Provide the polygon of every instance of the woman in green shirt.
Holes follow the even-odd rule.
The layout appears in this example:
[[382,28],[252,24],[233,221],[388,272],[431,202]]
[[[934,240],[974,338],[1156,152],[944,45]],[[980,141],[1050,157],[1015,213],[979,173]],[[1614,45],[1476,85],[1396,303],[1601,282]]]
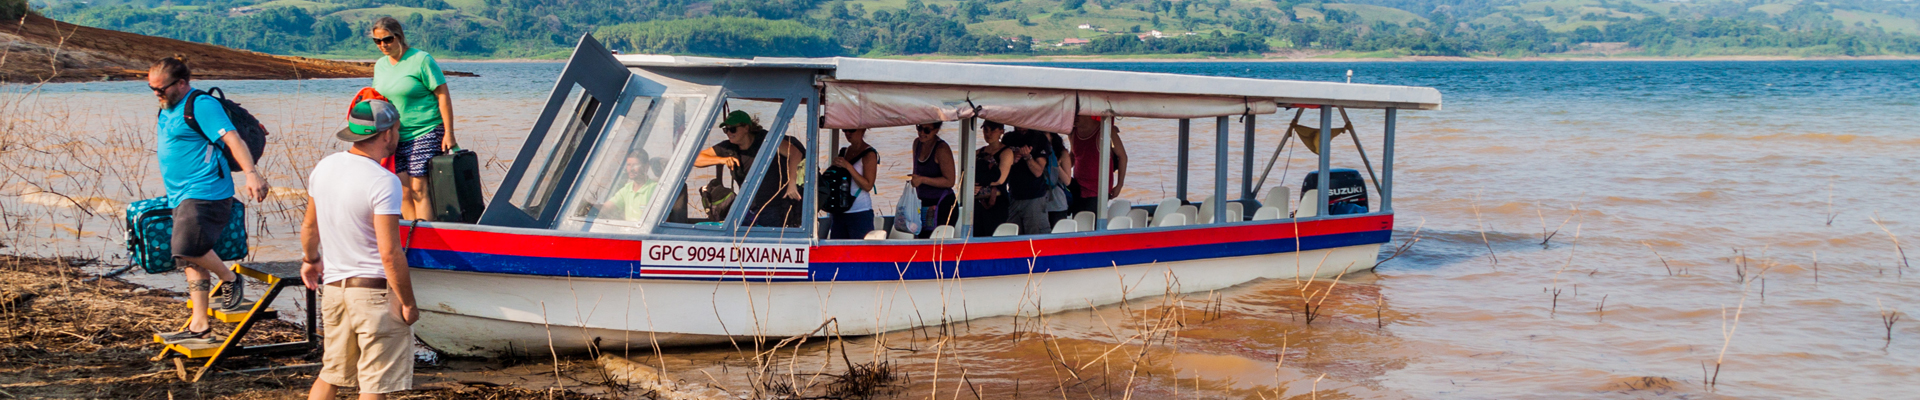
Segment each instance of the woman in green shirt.
[[428,188],[427,175],[430,158],[447,153],[456,146],[453,124],[454,118],[452,104],[444,75],[434,58],[426,52],[409,48],[401,23],[391,17],[382,17],[372,23],[369,36],[385,56],[374,63],[373,88],[390,101],[400,112],[401,141],[395,155],[395,170],[404,182],[403,217],[407,219],[430,219],[432,215],[427,195]]

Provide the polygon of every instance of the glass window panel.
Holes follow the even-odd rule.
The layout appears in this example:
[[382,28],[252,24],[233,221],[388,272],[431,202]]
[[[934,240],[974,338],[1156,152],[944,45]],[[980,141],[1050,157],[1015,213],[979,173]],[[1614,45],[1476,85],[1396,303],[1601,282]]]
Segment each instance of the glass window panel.
[[597,100],[587,94],[581,86],[574,84],[566,97],[566,102],[561,108],[539,148],[523,173],[511,203],[520,208],[529,215],[538,218],[551,198],[560,177],[566,169],[568,160],[578,146],[599,105]]

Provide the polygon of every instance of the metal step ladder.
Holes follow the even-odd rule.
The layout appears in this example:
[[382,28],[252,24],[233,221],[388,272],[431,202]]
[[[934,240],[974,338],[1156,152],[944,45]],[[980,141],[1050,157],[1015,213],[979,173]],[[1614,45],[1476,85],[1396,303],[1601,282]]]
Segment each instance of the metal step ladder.
[[[250,267],[235,263],[231,267],[234,272],[266,283],[269,288],[258,300],[244,306],[246,311],[231,312],[209,308],[210,319],[236,324],[234,330],[219,343],[195,344],[167,344],[158,333],[154,335],[155,342],[163,345],[162,351],[151,359],[155,361],[172,359],[178,375],[183,381],[196,382],[206,375],[219,362],[227,358],[239,356],[295,353],[309,351],[318,347],[319,341],[316,330],[318,325],[317,295],[314,291],[306,289],[299,273],[299,263],[284,262],[260,264]],[[305,291],[305,341],[249,346],[239,344],[257,323],[279,318],[278,311],[268,307],[283,290],[290,287]],[[189,377],[186,361],[205,359],[204,365]]]

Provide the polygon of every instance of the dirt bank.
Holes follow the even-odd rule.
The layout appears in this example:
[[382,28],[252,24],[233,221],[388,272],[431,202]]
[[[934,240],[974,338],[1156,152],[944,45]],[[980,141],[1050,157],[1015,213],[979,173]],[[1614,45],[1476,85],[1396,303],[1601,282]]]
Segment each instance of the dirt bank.
[[371,77],[372,63],[335,61],[289,56],[280,56],[228,48],[219,46],[75,25],[31,14],[24,18],[0,24],[0,83],[22,83],[144,79],[147,68],[155,59],[182,54],[193,69],[196,79],[293,79]]
[[[113,279],[87,281],[81,266],[92,264],[90,260],[42,259],[0,255],[0,398],[226,399],[303,399],[314,377],[315,368],[298,368],[267,372],[223,373],[228,371],[315,363],[317,353],[276,358],[239,357],[195,383],[181,382],[170,363],[149,361],[158,349],[151,339],[154,332],[175,330],[188,313],[177,292],[147,288]],[[582,393],[579,381],[569,380],[567,389],[549,389],[555,371],[583,377],[598,373],[592,361],[537,365],[511,360],[457,360],[442,366],[417,366],[414,390],[402,393],[404,398],[464,399],[583,399],[605,394],[612,388],[599,388],[600,393]],[[272,321],[255,327],[249,341],[287,341],[299,338],[300,327],[284,321]],[[541,371],[549,372],[539,385],[514,385]],[[231,325],[216,324],[221,331],[231,330]]]

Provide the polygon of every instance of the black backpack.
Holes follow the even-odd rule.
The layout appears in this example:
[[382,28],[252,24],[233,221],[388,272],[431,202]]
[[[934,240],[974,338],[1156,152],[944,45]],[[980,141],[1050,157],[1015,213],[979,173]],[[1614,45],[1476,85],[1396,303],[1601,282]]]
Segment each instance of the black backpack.
[[831,213],[844,213],[852,207],[856,199],[856,194],[850,172],[843,168],[837,166],[828,168],[819,175],[818,185],[818,205],[821,210]]
[[[257,167],[264,152],[266,137],[269,133],[260,121],[238,103],[227,99],[222,89],[216,87],[203,91],[196,90],[186,96],[184,113],[188,126],[203,137],[206,137],[195,116],[194,106],[196,97],[202,95],[212,96],[219,101],[240,138],[244,142]],[[241,165],[223,142],[214,139],[213,145],[219,148],[227,161],[228,171],[241,171]]]

